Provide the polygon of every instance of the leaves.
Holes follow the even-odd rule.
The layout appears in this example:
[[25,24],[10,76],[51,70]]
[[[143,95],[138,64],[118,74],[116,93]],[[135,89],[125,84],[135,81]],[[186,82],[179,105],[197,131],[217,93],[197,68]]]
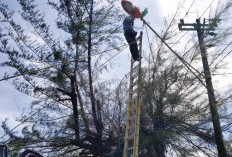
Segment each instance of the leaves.
[[[100,51],[107,47],[116,47],[118,37],[116,34],[119,32],[121,23],[117,23],[120,21],[116,15],[107,14],[116,10],[116,7],[104,8],[99,2],[99,7],[93,8],[97,14],[89,15],[89,8],[91,5],[91,1],[55,1],[49,0],[48,4],[52,6],[54,10],[58,15],[56,21],[54,18],[56,15],[41,13],[38,6],[34,0],[22,1],[24,0],[17,0],[22,7],[21,15],[24,20],[22,23],[16,23],[11,11],[5,5],[1,4],[0,9],[1,13],[8,19],[5,21],[10,27],[10,29],[2,30],[0,36],[3,47],[3,51],[9,56],[9,61],[6,61],[4,64],[17,70],[17,75],[23,75],[18,79],[14,79],[14,84],[17,90],[35,99],[32,103],[30,113],[24,113],[19,119],[22,123],[32,124],[21,130],[22,134],[19,137],[5,129],[6,133],[13,136],[8,140],[12,143],[11,148],[16,150],[16,155],[19,150],[23,148],[37,148],[43,153],[55,156],[63,156],[63,154],[70,156],[74,156],[83,149],[82,157],[91,154],[97,156],[103,156],[103,154],[111,153],[112,149],[115,144],[116,130],[109,134],[108,130],[113,124],[109,124],[108,121],[103,121],[103,117],[102,112],[106,104],[109,105],[108,99],[104,99],[110,92],[110,84],[96,84],[93,89],[107,89],[100,92],[92,89],[94,95],[101,95],[101,99],[92,101],[90,94],[90,86],[99,80],[90,83],[91,76],[87,75],[93,71],[87,68],[93,63],[85,61],[91,58],[87,56],[87,49],[92,54]],[[51,21],[52,17],[57,24],[57,28],[51,28],[47,22],[47,16]],[[93,39],[92,44],[88,42],[89,38],[89,34]],[[26,28],[23,22],[29,23]],[[60,35],[59,31],[65,34],[66,35]],[[90,18],[94,19],[90,24]],[[92,30],[89,30],[91,24]],[[104,18],[108,16],[112,18]]]

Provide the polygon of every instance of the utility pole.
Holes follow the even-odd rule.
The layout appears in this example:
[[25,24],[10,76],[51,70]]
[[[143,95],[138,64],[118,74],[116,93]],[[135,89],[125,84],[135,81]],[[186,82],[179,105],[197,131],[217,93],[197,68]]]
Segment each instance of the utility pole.
[[211,75],[209,66],[207,58],[206,50],[204,42],[204,30],[213,30],[213,29],[209,24],[205,24],[205,18],[203,24],[200,23],[200,19],[196,19],[196,23],[184,23],[184,21],[185,20],[181,19],[179,25],[178,23],[179,29],[179,30],[192,31],[197,31],[199,43],[204,71],[204,74],[206,85],[208,95],[209,103],[212,119],[214,130],[215,141],[217,146],[218,154],[219,157],[227,157],[227,153],[225,147],[222,134],[221,127],[219,119],[219,115],[217,107],[217,103],[215,97],[214,92]]

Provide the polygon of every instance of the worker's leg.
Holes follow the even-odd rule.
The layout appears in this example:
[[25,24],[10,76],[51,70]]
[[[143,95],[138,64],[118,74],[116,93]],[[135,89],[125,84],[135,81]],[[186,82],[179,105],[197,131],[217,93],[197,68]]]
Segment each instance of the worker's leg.
[[138,46],[136,40],[134,31],[130,30],[131,31],[126,31],[124,35],[125,35],[125,37],[129,45],[132,56],[134,60],[137,60],[139,57]]
[[135,61],[136,60],[139,58],[139,54],[138,47],[136,40],[135,41],[135,42],[130,45],[130,50]]

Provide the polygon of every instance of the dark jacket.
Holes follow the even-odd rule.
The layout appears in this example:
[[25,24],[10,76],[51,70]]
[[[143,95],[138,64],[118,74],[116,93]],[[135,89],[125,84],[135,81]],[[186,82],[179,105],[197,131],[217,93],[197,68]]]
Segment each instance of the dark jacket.
[[133,30],[133,25],[135,17],[131,17],[133,18],[125,18],[125,20],[123,22],[123,29],[125,33],[127,30]]

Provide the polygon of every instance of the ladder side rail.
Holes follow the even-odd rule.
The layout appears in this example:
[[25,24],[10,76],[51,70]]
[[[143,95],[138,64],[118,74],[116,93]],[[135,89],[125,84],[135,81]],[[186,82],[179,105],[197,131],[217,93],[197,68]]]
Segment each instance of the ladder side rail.
[[141,106],[141,82],[142,80],[141,75],[142,77],[141,64],[142,48],[142,35],[143,35],[141,31],[140,33],[140,38],[139,55],[139,68],[138,81],[137,96],[137,100],[136,117],[135,135],[134,144],[134,151],[133,155],[134,157],[138,157],[139,140],[139,134],[140,126],[140,122]]
[[127,157],[128,142],[129,134],[130,118],[132,101],[132,97],[133,83],[133,60],[131,57],[131,64],[130,79],[129,94],[127,113],[126,127],[125,134],[125,141],[124,146],[123,157]]

